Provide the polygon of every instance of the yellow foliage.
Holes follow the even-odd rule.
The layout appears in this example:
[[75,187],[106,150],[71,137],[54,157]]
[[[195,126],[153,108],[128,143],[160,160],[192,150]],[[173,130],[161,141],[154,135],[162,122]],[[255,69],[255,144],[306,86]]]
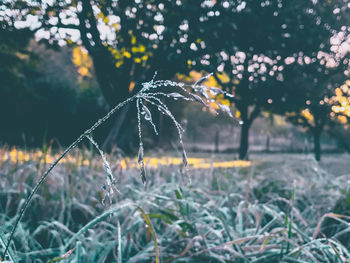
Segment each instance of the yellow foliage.
[[[214,76],[210,76],[208,80],[206,82],[202,83],[207,86],[212,86],[220,88],[222,88],[216,80]],[[228,75],[224,72],[225,73],[217,73],[217,77],[219,78],[222,83],[229,83],[230,81],[230,79]]]
[[350,117],[350,87],[349,89],[350,84],[350,80],[346,80],[345,83],[335,90],[335,96],[331,97],[327,102],[331,105],[333,105],[332,108],[332,112],[333,110],[332,116],[336,118],[339,122],[343,124],[347,123],[347,117]]
[[199,80],[202,76],[203,75],[199,72],[195,71],[191,71],[190,73],[190,77],[195,81]]
[[210,107],[215,110],[218,110],[219,109],[219,105],[217,103],[213,102],[212,101],[209,105],[209,107]]
[[89,75],[89,73],[88,68],[87,68],[83,66],[78,68],[78,72],[81,76],[85,76],[84,77]]
[[[192,81],[196,81],[203,77],[203,74],[199,72],[193,70],[191,71],[190,71],[189,75],[177,74],[177,78],[181,81],[192,82]],[[225,99],[225,97],[222,93],[218,95],[214,96],[211,96],[219,103],[230,107],[231,103],[229,99]],[[215,78],[216,77],[210,76],[208,80],[204,81],[203,84],[204,85],[208,87],[213,87],[222,88],[217,82]],[[224,83],[228,83],[230,81],[228,76],[224,73],[219,73],[218,76],[220,80]],[[217,107],[213,106],[210,106],[212,114],[214,111],[218,106]],[[191,65],[191,63],[190,59],[186,62]]]
[[131,44],[134,45],[136,44],[136,37],[134,36],[132,36],[131,40]]
[[216,77],[210,76],[208,80],[204,82],[203,81],[203,85],[210,87],[218,87],[218,88],[220,87],[215,78]]
[[134,53],[144,53],[146,49],[144,45],[140,45],[138,46],[134,46],[131,48],[131,52]]
[[112,24],[112,25],[116,31],[120,29],[121,28],[120,23],[116,23]]
[[127,51],[124,51],[123,54],[123,56],[127,58],[131,58],[131,53]]
[[115,66],[118,68],[123,64],[123,61],[120,61],[116,62]]
[[228,75],[224,72],[222,73],[217,73],[218,78],[220,79],[222,83],[229,83],[230,81],[230,79]]
[[106,15],[103,19],[103,21],[106,25],[107,23],[108,25],[109,19]]
[[342,90],[340,88],[336,88],[335,92],[336,96],[342,96]]
[[93,64],[91,59],[86,50],[81,47],[78,46],[74,48],[72,54],[72,60],[74,64],[77,68],[77,70],[80,76],[85,77],[91,77],[91,72]]
[[304,109],[301,113],[302,116],[311,124],[315,123],[314,122],[314,116],[312,114],[309,109]]
[[99,13],[98,13],[96,17],[102,19],[102,21],[106,24],[108,24],[109,20],[108,16],[106,16],[101,12]]
[[346,124],[347,122],[347,117],[343,116],[344,115],[340,115],[338,116],[337,117],[337,118],[341,124]]
[[[153,55],[149,52],[146,52],[146,47],[143,45],[137,45],[139,46],[134,46],[129,49],[128,50],[124,47],[119,50],[111,47],[108,47],[108,51],[109,50],[116,61],[115,66],[118,68],[122,66],[125,58],[127,59],[131,59],[136,63],[141,63],[147,61],[150,56]],[[136,43],[136,38],[135,36],[131,36],[131,43],[134,44]]]
[[222,99],[221,98],[220,103],[227,106],[231,106],[231,104],[229,100],[227,99]]

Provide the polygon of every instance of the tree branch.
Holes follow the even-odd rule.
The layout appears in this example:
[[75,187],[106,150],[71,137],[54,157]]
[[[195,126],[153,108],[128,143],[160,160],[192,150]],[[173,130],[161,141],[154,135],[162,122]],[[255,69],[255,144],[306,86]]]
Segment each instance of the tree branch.
[[58,28],[72,29],[76,30],[80,30],[80,26],[79,25],[71,24],[64,24],[61,22],[58,23],[54,25],[53,24],[49,24],[43,23],[42,26],[41,26],[33,30],[36,31],[37,31],[41,29],[57,27]]

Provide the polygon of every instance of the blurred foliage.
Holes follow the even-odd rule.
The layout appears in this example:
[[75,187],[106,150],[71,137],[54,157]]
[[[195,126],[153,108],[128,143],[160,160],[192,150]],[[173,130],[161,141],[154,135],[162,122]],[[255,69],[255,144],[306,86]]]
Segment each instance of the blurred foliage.
[[[90,81],[98,85],[104,98],[110,107],[124,100],[139,89],[141,83],[151,79],[156,70],[160,79],[169,79],[201,76],[210,72],[214,73],[205,84],[221,88],[233,96],[213,95],[212,98],[232,108],[235,116],[241,120],[241,135],[239,155],[241,159],[248,157],[250,128],[254,120],[265,112],[289,115],[293,123],[305,125],[315,136],[315,142],[327,125],[333,122],[332,110],[341,110],[326,102],[344,81],[344,73],[349,65],[347,45],[349,5],[344,0],[321,1],[308,0],[296,3],[286,0],[267,1],[263,0],[234,0],[218,1],[196,0],[104,1],[100,0],[88,1],[52,1],[45,3],[38,1],[7,0],[0,3],[1,22],[7,31],[21,30],[33,34],[43,42],[54,48],[67,45],[73,48],[73,61],[76,66],[79,87],[87,87]],[[102,148],[115,142],[124,150],[133,150],[134,144],[135,112],[132,107],[106,125],[112,128]],[[155,114],[154,119],[164,127],[162,135],[170,134],[169,123]],[[210,112],[215,112],[218,106],[214,100],[210,106]],[[344,123],[346,116],[338,113],[336,120]],[[26,54],[19,55],[23,61]],[[316,142],[315,151],[320,148]],[[324,119],[325,124],[318,123]]]
[[91,78],[92,76],[92,72],[91,74],[92,68],[93,66],[92,61],[87,52],[87,51],[78,46],[74,48],[72,54],[73,58],[72,58],[74,65],[78,68],[77,70],[80,76],[83,77],[87,77]]
[[[288,119],[295,124],[305,127],[307,131],[311,133],[314,139],[314,144],[315,158],[321,160],[321,150],[320,141],[321,135],[327,127],[332,127],[343,118],[347,119],[342,113],[347,114],[345,109],[348,99],[343,95],[341,87],[345,90],[347,85],[342,85],[347,80],[348,76],[344,74],[349,67],[348,61],[349,55],[339,57],[339,54],[330,51],[323,55],[318,52],[311,56],[304,56],[302,60],[296,61],[287,65],[284,74],[284,87],[294,91],[286,94],[286,104],[285,109]],[[283,108],[278,110],[283,111]]]
[[[285,86],[285,70],[288,60],[294,59],[299,66],[301,71],[307,71],[298,61],[308,56],[317,56],[320,51],[330,52],[330,39],[334,33],[340,31],[343,24],[342,16],[344,11],[343,4],[337,1],[328,2],[306,1],[296,3],[289,1],[276,1],[252,0],[250,1],[207,1],[191,15],[189,22],[189,30],[188,45],[192,53],[188,61],[189,67],[200,71],[213,72],[214,84],[234,95],[228,98],[237,110],[236,116],[242,120],[241,139],[239,154],[239,158],[247,158],[249,142],[249,130],[254,120],[265,110],[279,112],[285,108],[293,108],[294,101],[287,101],[290,94],[304,100],[307,95],[319,94],[318,87],[310,87],[312,93],[308,92],[306,88],[296,89],[296,85],[289,82]],[[334,9],[339,11],[336,16],[331,15]],[[294,70],[294,79],[300,72]],[[324,74],[316,71],[317,64],[315,68],[316,74]],[[313,73],[309,72],[309,77],[313,77]],[[306,80],[300,80],[305,84]]]
[[0,35],[1,47],[0,52],[1,60],[0,73],[2,81],[0,88],[0,117],[2,124],[0,135],[1,141],[11,144],[30,146],[37,146],[42,144],[44,139],[57,139],[59,143],[67,144],[71,141],[96,119],[102,116],[106,108],[100,104],[100,92],[95,82],[79,82],[75,67],[72,63],[71,50],[64,47],[59,51],[50,50],[33,42],[28,46],[31,35],[28,30],[3,29]]

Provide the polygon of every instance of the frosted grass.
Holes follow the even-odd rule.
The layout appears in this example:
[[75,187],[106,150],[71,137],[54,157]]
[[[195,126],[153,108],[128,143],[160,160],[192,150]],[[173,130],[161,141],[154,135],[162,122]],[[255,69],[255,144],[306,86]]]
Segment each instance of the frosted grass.
[[[104,201],[107,197],[111,203],[112,195],[117,191],[116,181],[113,175],[108,162],[103,152],[98,145],[92,138],[92,133],[103,123],[107,120],[120,109],[130,103],[136,100],[137,116],[137,122],[139,138],[139,146],[138,163],[140,167],[140,176],[144,186],[147,181],[147,176],[144,161],[144,151],[142,139],[141,119],[141,115],[144,116],[145,121],[149,122],[157,135],[157,129],[155,123],[153,122],[151,112],[146,105],[148,103],[154,106],[154,108],[171,119],[177,130],[183,153],[182,154],[183,166],[186,167],[188,163],[184,145],[182,140],[183,128],[173,115],[165,103],[160,98],[164,97],[175,100],[193,101],[197,101],[208,107],[210,103],[215,101],[214,96],[220,93],[228,97],[232,97],[232,95],[214,87],[208,87],[200,84],[205,80],[209,78],[211,74],[201,78],[192,85],[168,80],[155,80],[156,72],[151,81],[142,83],[142,88],[133,96],[120,103],[113,108],[103,117],[76,139],[56,160],[40,178],[38,182],[34,187],[25,201],[15,221],[3,253],[2,258],[10,257],[8,251],[15,232],[29,204],[41,185],[51,173],[51,172],[66,155],[82,141],[86,138],[97,148],[102,158],[107,175],[104,190]],[[225,113],[232,117],[231,113],[228,107],[218,104],[220,109]],[[163,88],[166,91],[158,91]]]

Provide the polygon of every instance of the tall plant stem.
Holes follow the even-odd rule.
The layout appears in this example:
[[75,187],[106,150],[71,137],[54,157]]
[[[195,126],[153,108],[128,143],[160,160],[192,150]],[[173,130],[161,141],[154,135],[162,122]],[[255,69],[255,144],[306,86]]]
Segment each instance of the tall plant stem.
[[79,144],[85,137],[89,135],[98,127],[104,122],[108,119],[118,110],[135,99],[138,94],[135,95],[118,104],[107,113],[104,117],[100,119],[92,126],[82,134],[68,147],[65,150],[54,162],[48,169],[41,177],[27,198],[22,208],[21,209],[19,214],[12,229],[6,245],[5,250],[3,254],[2,259],[4,259],[8,251],[10,244],[13,239],[14,234],[29,204],[41,185],[49,175],[50,173],[65,156],[69,152]]

